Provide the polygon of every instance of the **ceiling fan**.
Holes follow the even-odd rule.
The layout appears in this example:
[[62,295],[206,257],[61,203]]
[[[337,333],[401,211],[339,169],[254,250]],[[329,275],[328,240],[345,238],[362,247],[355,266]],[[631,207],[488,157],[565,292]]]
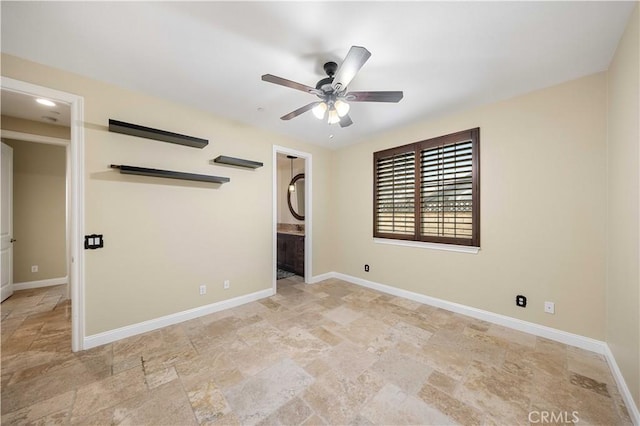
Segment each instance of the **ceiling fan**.
[[324,63],[324,70],[328,77],[318,81],[315,88],[270,74],[263,75],[261,80],[303,91],[317,96],[320,100],[312,102],[281,117],[282,120],[289,120],[311,110],[318,119],[326,119],[329,124],[339,123],[342,128],[354,124],[349,116],[350,102],[399,102],[403,97],[403,91],[363,91],[347,92],[347,87],[372,54],[366,48],[358,46],[352,46],[340,66],[333,62]]

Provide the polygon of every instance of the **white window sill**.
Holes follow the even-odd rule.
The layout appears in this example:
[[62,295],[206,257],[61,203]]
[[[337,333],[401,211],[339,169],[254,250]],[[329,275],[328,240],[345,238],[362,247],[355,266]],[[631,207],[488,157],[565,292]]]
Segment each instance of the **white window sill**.
[[447,244],[402,240],[400,240],[381,238],[373,238],[374,243],[393,245],[429,249],[467,253],[476,254],[480,251],[480,247],[463,246]]

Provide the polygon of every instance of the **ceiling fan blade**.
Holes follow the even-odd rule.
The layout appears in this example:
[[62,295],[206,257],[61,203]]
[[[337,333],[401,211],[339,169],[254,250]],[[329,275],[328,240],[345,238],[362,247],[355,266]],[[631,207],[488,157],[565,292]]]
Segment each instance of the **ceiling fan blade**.
[[282,120],[289,120],[298,116],[312,109],[317,105],[321,103],[321,101],[317,101],[306,105],[281,117]]
[[342,128],[350,126],[353,122],[349,115],[347,114],[341,118],[339,123]]
[[347,55],[335,74],[332,86],[336,92],[344,91],[349,84],[371,55],[371,54],[366,48],[358,46],[352,46]]
[[265,74],[260,78],[264,81],[295,89],[316,95],[322,94],[322,91],[312,87],[299,83],[279,77],[269,74]]
[[350,92],[345,95],[344,99],[349,102],[392,102],[396,103],[400,101],[403,97],[403,91],[360,91],[358,92]]

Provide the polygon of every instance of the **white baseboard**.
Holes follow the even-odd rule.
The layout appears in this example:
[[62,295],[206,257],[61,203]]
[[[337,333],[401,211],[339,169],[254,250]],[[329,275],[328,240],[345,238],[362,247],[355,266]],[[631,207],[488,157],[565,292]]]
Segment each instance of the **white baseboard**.
[[273,289],[267,289],[230,299],[176,313],[135,324],[84,337],[83,350],[106,344],[125,338],[151,331],[206,315],[227,309],[235,307],[274,295]]
[[595,352],[601,354],[605,352],[605,342],[526,321],[444,300],[409,291],[340,273],[332,273],[330,277],[339,279],[379,291],[450,311],[514,329]]
[[336,274],[335,272],[330,272],[322,274],[311,277],[309,284],[314,284],[328,279],[335,278]]
[[64,277],[27,282],[15,283],[13,284],[13,288],[15,291],[29,289],[45,287],[66,284],[68,283],[68,277],[66,276]]
[[625,403],[628,412],[634,425],[640,426],[640,412],[626,383],[613,354],[609,346],[606,345],[604,356],[606,358],[613,375],[616,381],[616,383]]
[[602,341],[575,334],[491,312],[444,300],[405,290],[337,272],[331,272],[313,277],[310,283],[317,283],[323,280],[334,278],[340,279],[351,283],[415,301],[500,325],[573,346],[592,351],[605,356],[634,425],[640,426],[640,414],[624,378],[607,343]]

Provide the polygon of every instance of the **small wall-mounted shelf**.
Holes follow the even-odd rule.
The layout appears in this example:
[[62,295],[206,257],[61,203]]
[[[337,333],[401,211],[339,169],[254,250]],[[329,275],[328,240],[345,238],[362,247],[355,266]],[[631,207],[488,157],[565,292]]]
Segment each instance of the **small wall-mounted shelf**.
[[230,181],[230,178],[217,176],[196,174],[165,170],[146,168],[124,165],[112,165],[110,167],[119,170],[121,174],[126,174],[168,178],[186,180],[207,182],[216,183],[226,183]]
[[254,161],[237,158],[226,156],[221,155],[213,160],[216,163],[242,167],[255,169],[263,166],[263,163],[261,162]]
[[202,149],[209,144],[208,140],[157,129],[147,127],[115,120],[109,118],[109,131],[112,132],[140,137],[171,143],[193,147]]

